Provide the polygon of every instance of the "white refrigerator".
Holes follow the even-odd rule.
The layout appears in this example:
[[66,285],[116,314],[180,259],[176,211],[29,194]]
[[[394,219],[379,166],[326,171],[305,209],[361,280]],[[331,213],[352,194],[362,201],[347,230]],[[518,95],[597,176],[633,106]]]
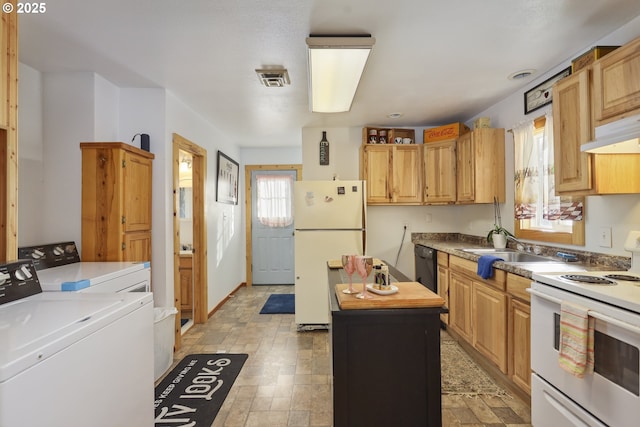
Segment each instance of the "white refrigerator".
[[364,181],[296,181],[294,185],[295,304],[295,321],[299,330],[323,328],[329,327],[329,291],[327,269],[327,261],[338,259],[344,254],[364,255],[366,248],[366,199]]

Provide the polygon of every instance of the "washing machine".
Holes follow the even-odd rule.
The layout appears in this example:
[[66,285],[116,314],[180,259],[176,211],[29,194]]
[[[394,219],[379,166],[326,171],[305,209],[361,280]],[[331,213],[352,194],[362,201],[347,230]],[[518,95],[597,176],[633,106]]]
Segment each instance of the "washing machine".
[[0,265],[0,426],[13,427],[47,426],[52,427],[73,427],[152,426],[154,417],[153,400],[154,387],[153,358],[153,301],[151,293],[141,292],[103,293],[79,292],[43,292],[33,263],[29,259]]
[[98,292],[150,292],[150,262],[81,262],[76,246],[73,241],[64,242],[33,246],[20,247],[18,251],[18,258],[31,260],[38,273],[38,277],[43,291]]

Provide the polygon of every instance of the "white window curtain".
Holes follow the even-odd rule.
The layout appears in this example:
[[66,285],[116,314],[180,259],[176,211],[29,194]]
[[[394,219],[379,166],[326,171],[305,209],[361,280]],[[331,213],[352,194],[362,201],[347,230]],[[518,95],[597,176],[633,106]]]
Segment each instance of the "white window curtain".
[[528,122],[513,127],[515,157],[515,171],[514,175],[515,193],[515,201],[514,206],[516,219],[529,219],[536,217],[536,207],[538,199],[539,177],[538,163],[539,155],[533,136],[534,126],[533,122]]
[[545,123],[542,138],[534,138],[534,125],[532,121],[513,127],[515,150],[515,216],[516,220],[527,219],[534,219],[541,213],[543,219],[548,221],[559,220],[583,220],[583,201],[574,201],[570,198],[555,196],[555,189],[553,135],[553,120],[551,110],[545,116]]
[[256,193],[257,205],[256,209],[258,221],[262,224],[271,227],[287,227],[293,223],[292,209],[293,176],[289,175],[268,175],[256,175]]

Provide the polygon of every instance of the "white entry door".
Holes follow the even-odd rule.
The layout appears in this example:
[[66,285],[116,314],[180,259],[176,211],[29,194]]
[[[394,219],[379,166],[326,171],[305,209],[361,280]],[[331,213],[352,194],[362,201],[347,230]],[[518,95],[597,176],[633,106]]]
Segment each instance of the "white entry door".
[[[252,284],[257,285],[286,284],[294,284],[294,231],[292,216],[290,222],[286,218],[287,212],[292,213],[293,183],[296,179],[296,171],[286,170],[255,170],[251,172],[252,222]],[[276,215],[272,219],[269,215]]]

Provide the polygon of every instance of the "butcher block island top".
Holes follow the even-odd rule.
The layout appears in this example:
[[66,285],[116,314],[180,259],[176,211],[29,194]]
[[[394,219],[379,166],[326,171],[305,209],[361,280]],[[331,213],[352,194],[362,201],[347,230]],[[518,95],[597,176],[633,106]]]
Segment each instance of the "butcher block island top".
[[[335,284],[335,293],[341,310],[372,309],[383,309],[418,308],[441,307],[445,305],[445,300],[418,282],[393,282],[392,284],[398,288],[398,292],[388,295],[377,295],[368,290],[368,293],[374,297],[370,299],[360,299],[355,296],[358,294],[346,294],[341,291],[348,288],[349,284]],[[362,283],[354,283],[353,287],[357,290],[362,290]]]

